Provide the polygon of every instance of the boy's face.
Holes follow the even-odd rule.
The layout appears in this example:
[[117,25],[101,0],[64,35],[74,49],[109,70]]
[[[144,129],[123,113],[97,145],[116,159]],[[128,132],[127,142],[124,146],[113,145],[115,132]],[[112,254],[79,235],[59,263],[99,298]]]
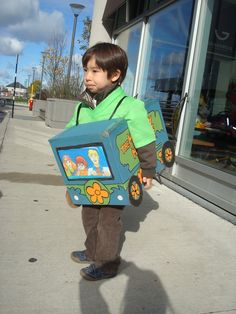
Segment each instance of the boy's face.
[[84,68],[84,83],[86,87],[89,91],[93,93],[97,93],[101,92],[108,87],[112,86],[112,84],[116,81],[117,81],[120,76],[120,71],[118,70],[110,77],[112,78],[108,78],[108,73],[102,69],[97,65],[94,57],[92,57]]

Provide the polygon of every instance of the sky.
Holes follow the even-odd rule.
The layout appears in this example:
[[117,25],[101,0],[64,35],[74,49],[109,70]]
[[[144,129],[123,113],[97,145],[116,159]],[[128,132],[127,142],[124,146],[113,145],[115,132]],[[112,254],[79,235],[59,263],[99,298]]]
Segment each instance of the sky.
[[14,82],[17,56],[19,53],[17,72],[17,81],[26,87],[32,82],[33,74],[33,67],[36,68],[34,78],[40,80],[41,72],[42,51],[46,49],[50,40],[55,33],[62,33],[66,34],[67,42],[66,48],[69,56],[74,18],[70,3],[78,3],[85,6],[78,17],[75,40],[74,54],[80,53],[76,39],[81,35],[83,27],[83,20],[88,16],[92,19],[93,11],[93,4],[94,0],[79,0],[79,2],[67,0],[1,0],[0,19],[0,86],[5,86]]

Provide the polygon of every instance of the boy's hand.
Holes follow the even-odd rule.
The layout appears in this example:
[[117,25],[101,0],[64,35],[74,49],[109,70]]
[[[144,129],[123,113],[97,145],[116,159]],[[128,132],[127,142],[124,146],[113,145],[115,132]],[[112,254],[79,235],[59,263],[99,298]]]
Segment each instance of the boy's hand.
[[150,178],[144,177],[141,179],[143,180],[144,188],[146,189],[150,189],[152,186],[152,180],[154,179]]

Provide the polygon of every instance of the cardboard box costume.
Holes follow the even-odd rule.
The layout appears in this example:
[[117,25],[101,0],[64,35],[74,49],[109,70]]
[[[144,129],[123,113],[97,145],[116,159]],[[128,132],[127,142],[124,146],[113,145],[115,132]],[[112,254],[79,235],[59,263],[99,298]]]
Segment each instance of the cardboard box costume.
[[[113,119],[81,124],[70,128],[53,137],[49,141],[61,173],[68,192],[73,203],[78,205],[82,204],[97,205],[132,205],[137,206],[142,202],[143,189],[141,171],[137,154],[126,120],[122,119]],[[153,101],[146,101],[146,107],[150,124],[155,132],[156,138],[157,174],[161,173],[165,166],[172,167],[174,160],[174,150],[168,138],[159,104]]]

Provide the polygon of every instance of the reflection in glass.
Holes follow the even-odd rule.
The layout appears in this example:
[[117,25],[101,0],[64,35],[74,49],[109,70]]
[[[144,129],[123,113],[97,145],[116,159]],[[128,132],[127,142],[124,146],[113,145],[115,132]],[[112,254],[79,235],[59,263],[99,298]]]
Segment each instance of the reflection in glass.
[[221,0],[213,2],[212,15],[208,44],[205,59],[205,66],[204,70],[201,74],[202,79],[201,90],[198,103],[196,105],[198,109],[196,117],[190,157],[200,162],[232,174],[236,174],[236,27],[235,23],[236,19],[236,0],[232,1]]
[[120,34],[117,38],[117,44],[121,46],[126,52],[128,57],[129,65],[127,71],[126,77],[122,85],[125,91],[128,95],[132,96],[133,93],[134,83],[136,72],[137,64],[139,49],[142,26],[142,23],[139,23],[128,29]]
[[160,100],[162,110],[168,133],[171,133],[170,117],[180,99],[182,91],[183,78],[187,53],[191,22],[193,1],[191,0],[181,0],[167,7],[163,10],[150,17],[148,27],[148,32],[146,32],[144,49],[142,62],[143,66],[142,75],[139,87],[140,98],[145,99],[156,99]]

